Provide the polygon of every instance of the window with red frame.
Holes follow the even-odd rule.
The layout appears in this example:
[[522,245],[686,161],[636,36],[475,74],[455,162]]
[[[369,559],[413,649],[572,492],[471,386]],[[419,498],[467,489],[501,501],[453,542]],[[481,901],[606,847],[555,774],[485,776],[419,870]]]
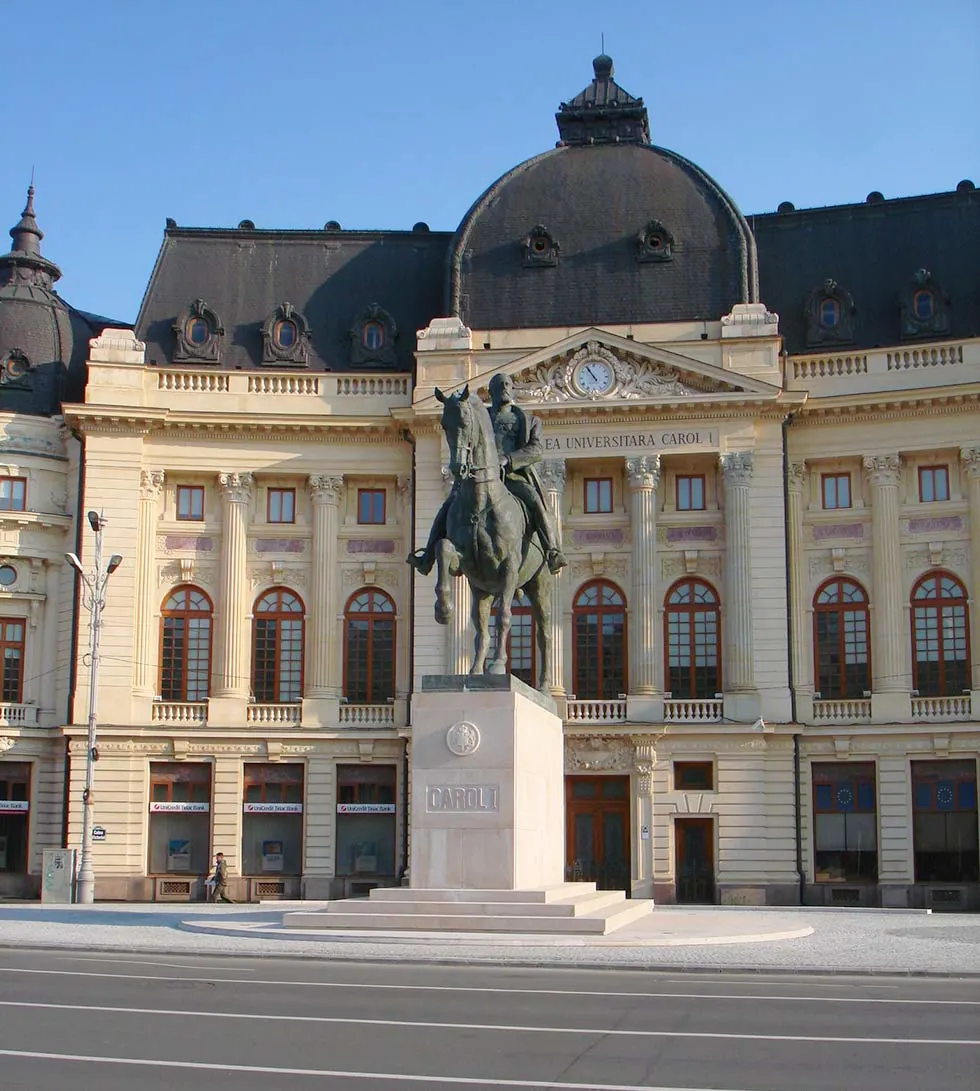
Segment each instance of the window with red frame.
[[358,511],[357,520],[359,524],[384,524],[386,520],[386,495],[385,490],[367,489],[358,489]]
[[911,762],[913,805],[914,876],[916,882],[974,883],[980,880],[980,847],[978,841],[977,765],[974,758],[964,760],[915,761]]
[[919,484],[919,500],[923,503],[946,501],[950,499],[948,466],[934,466],[932,467],[920,467],[918,472]]
[[713,699],[720,690],[721,679],[720,662],[720,613],[717,593],[711,586],[701,580],[684,580],[674,586],[666,597],[664,618],[667,686],[673,698]]
[[613,483],[611,478],[586,478],[584,482],[584,512],[589,513],[610,513],[613,509]]
[[18,477],[2,476],[0,480],[0,511],[24,511],[26,507],[26,478]]
[[850,473],[845,473],[821,474],[822,500],[822,507],[827,510],[850,508],[851,504]]
[[574,657],[573,672],[576,697],[582,699],[617,699],[619,694],[627,692],[627,627],[626,598],[617,586],[605,580],[596,580],[585,585],[578,593],[574,601],[573,610]]
[[868,600],[864,589],[852,579],[838,578],[826,582],[817,592],[814,598],[814,638],[816,690],[822,699],[862,698],[871,688],[869,641],[870,626]]
[[929,573],[916,583],[911,596],[912,620],[913,683],[920,696],[958,696],[971,689],[968,601],[965,586],[954,576],[946,572]]
[[876,881],[878,874],[875,763],[814,763],[812,768],[814,801],[814,874],[816,882]]

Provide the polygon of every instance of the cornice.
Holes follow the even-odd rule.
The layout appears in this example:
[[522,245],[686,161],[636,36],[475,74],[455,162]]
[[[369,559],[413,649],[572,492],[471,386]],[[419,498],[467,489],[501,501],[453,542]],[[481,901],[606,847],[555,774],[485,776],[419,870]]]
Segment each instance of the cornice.
[[827,398],[811,398],[801,410],[801,418],[814,425],[838,423],[842,420],[883,421],[907,418],[911,416],[946,416],[980,410],[980,384],[967,384],[954,389],[928,388],[922,390],[884,391]]

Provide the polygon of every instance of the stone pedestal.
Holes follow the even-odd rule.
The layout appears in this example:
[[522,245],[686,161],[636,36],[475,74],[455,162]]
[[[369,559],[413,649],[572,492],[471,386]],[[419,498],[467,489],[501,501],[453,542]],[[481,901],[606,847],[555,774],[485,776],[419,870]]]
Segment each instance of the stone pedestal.
[[414,889],[497,890],[531,890],[562,884],[564,849],[563,732],[553,701],[511,676],[452,676],[423,676],[421,689],[413,699],[410,886]]

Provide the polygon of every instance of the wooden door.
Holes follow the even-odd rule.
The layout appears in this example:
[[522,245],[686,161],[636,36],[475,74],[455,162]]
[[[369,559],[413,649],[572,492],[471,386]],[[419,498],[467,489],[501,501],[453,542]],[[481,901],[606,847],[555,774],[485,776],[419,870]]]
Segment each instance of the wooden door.
[[676,901],[680,903],[715,904],[714,856],[714,826],[712,818],[698,817],[675,818],[675,850]]
[[621,776],[568,776],[566,780],[566,878],[570,881],[594,881],[599,889],[623,890],[629,895],[631,890],[629,778]]

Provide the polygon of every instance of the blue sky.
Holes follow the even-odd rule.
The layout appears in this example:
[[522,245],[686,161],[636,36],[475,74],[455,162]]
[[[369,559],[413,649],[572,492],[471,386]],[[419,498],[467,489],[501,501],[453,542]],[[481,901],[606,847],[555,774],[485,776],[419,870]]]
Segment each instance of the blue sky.
[[351,228],[408,228],[420,218],[436,229],[452,229],[482,190],[512,165],[555,144],[555,107],[587,85],[602,32],[622,87],[646,100],[654,142],[676,150],[712,173],[746,214],[771,210],[787,198],[800,207],[861,201],[875,188],[890,197],[952,189],[964,176],[980,183],[980,5],[974,0],[820,0],[764,0],[599,4],[577,0],[455,0],[277,0],[48,0],[43,5],[7,1],[0,5],[0,46],[6,59],[3,169],[0,173],[0,228],[16,223],[33,164],[44,253],[62,266],[61,294],[82,308],[134,321],[169,215],[185,226],[233,226],[246,217],[261,227],[319,227],[332,218]]

